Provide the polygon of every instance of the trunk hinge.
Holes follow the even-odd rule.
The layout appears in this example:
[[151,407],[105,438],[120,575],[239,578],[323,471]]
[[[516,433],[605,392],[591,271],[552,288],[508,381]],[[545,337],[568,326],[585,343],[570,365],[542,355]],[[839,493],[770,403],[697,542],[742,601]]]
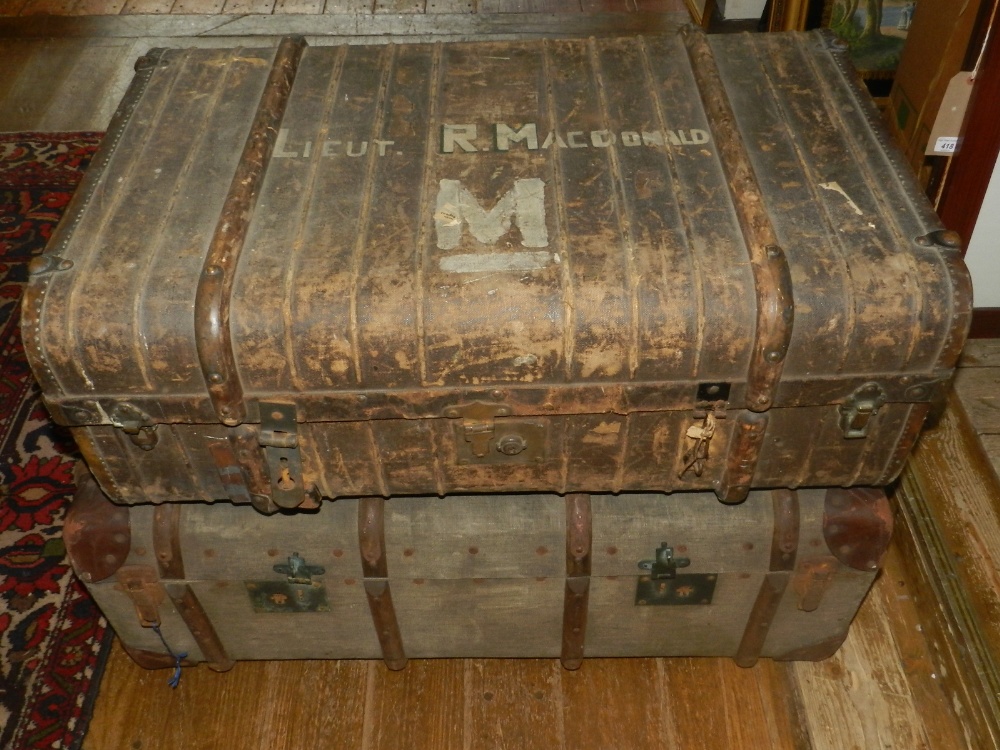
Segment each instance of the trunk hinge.
[[306,495],[302,473],[302,465],[297,428],[297,419],[296,408],[294,404],[270,402],[261,402],[259,406],[261,419],[259,443],[264,450],[265,458],[270,478],[272,499],[275,505],[281,508],[297,508],[305,502]]
[[887,394],[877,382],[868,382],[856,389],[839,407],[840,415],[840,425],[845,439],[867,438],[873,422],[873,418],[887,401]]

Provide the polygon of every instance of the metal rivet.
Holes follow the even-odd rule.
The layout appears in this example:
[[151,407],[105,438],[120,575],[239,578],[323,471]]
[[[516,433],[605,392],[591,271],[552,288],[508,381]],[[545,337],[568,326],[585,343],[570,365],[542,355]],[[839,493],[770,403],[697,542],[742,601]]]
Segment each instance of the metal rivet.
[[212,265],[205,270],[205,274],[209,276],[216,276],[220,274],[222,270],[218,266]]
[[209,373],[208,381],[214,384],[218,384],[221,383],[223,379],[220,373]]
[[68,270],[73,267],[74,264],[72,260],[64,259],[58,265],[58,270]]
[[961,236],[957,232],[950,230],[945,230],[934,233],[934,239],[938,245],[950,248],[960,248],[962,244]]
[[783,356],[782,352],[776,350],[768,352],[766,356],[767,360],[773,363],[778,362],[782,360]]
[[504,392],[498,389],[496,389],[491,392],[491,397],[495,400],[502,400],[504,397]]

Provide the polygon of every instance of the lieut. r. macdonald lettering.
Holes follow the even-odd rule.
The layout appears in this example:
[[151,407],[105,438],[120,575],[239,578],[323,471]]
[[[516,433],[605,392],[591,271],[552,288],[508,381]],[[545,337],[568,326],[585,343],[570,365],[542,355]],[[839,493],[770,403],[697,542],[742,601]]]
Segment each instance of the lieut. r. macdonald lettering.
[[[441,154],[459,154],[505,152],[521,149],[532,151],[546,151],[552,149],[603,149],[611,147],[684,148],[703,145],[710,141],[709,131],[697,128],[684,128],[673,130],[617,129],[540,129],[536,123],[531,122],[518,125],[507,124],[445,123],[440,126],[439,141]],[[312,134],[295,132],[283,127],[278,133],[273,154],[274,158],[289,158],[391,156],[401,156],[408,150],[405,143],[387,139],[366,138],[359,135],[349,138],[328,139],[321,133]],[[415,142],[410,150],[423,148]]]

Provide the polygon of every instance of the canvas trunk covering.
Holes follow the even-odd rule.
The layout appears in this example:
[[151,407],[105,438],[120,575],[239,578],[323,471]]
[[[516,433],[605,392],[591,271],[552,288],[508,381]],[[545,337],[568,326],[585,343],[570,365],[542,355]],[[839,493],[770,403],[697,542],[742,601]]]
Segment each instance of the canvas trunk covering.
[[760,658],[821,659],[835,652],[846,636],[849,624],[876,575],[891,534],[892,516],[884,493],[869,489],[755,491],[739,506],[723,506],[712,493],[589,495],[494,495],[341,499],[314,515],[301,512],[270,517],[228,504],[113,505],[87,476],[66,523],[66,545],[73,564],[133,658],[146,667],[174,667],[178,656],[223,670],[242,659],[380,658],[397,670],[411,657],[559,657],[568,669],[590,656],[729,656],[745,667]]
[[493,492],[593,492],[711,490],[728,503],[743,500],[749,488],[886,484],[897,475],[933,403],[942,397],[969,326],[971,291],[956,235],[941,228],[840,53],[821,34],[705,35],[690,29],[683,34],[644,38],[318,47],[290,38],[276,48],[160,50],[146,55],[67,219],[34,269],[23,315],[27,349],[54,419],[70,426],[102,490],[118,503],[229,500],[262,509],[315,505],[322,498]]

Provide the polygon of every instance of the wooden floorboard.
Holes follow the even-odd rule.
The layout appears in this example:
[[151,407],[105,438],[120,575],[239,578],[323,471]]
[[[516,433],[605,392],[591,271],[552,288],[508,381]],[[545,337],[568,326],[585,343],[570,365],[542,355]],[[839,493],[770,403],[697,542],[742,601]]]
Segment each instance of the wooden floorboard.
[[777,750],[840,750],[853,747],[958,750],[971,747],[937,676],[940,669],[921,633],[909,595],[911,585],[900,568],[898,555],[890,555],[842,650],[825,662],[788,664],[764,661],[747,670],[726,659],[598,659],[585,662],[578,672],[565,672],[556,660],[414,660],[401,672],[390,672],[380,662],[342,661],[239,663],[229,673],[217,674],[204,667],[186,669],[177,691],[167,687],[167,671],[147,672],[134,665],[116,643],[104,678],[84,750],[166,747],[265,747],[277,750],[307,747],[391,749],[601,748],[715,750],[722,748],[773,748]]
[[22,130],[39,130],[44,116],[56,99],[59,86],[67,72],[75,70],[79,58],[90,45],[86,40],[74,40],[66,42],[60,41],[43,42],[18,69],[17,76],[4,98],[4,106],[0,107],[0,132],[12,132]]
[[[311,41],[327,37],[350,39],[355,43],[368,39],[388,41],[420,37],[444,39],[469,39],[500,35],[523,38],[542,36],[573,36],[668,33],[678,29],[689,19],[685,13],[537,13],[523,12],[485,13],[423,13],[401,14],[361,12],[327,12],[321,15],[275,14],[221,15],[224,0],[213,0],[207,7],[204,0],[175,0],[170,14],[153,11],[132,12],[127,2],[124,13],[113,16],[81,16],[43,15],[0,18],[0,38],[129,38],[164,37],[177,38],[180,46],[192,37],[214,37],[225,46],[224,37],[276,37],[289,34],[305,35]],[[190,7],[208,8],[207,14],[193,14]]]
[[996,474],[1000,478],[1000,339],[981,339],[968,342],[962,360],[962,366],[956,378],[955,390],[971,425],[975,431]]

